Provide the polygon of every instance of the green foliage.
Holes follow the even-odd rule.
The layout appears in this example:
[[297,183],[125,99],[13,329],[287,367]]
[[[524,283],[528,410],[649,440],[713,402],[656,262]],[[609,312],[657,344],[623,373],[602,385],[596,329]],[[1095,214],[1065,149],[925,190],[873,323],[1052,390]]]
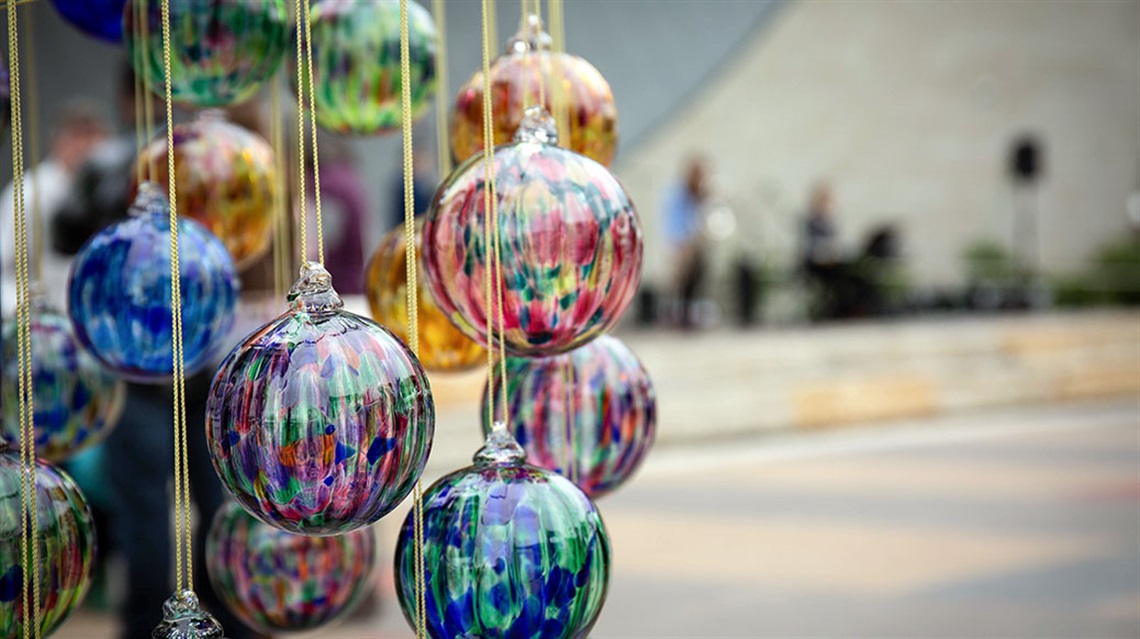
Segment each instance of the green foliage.
[[1132,235],[1110,242],[1099,249],[1087,267],[1081,272],[1060,277],[1055,280],[1056,299],[1059,306],[1116,305],[1140,305],[1140,236]]

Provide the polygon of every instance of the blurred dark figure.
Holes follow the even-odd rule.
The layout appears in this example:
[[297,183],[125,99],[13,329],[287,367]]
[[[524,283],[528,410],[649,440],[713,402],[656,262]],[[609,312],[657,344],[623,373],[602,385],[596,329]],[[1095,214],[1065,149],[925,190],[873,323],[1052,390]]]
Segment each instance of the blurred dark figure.
[[[414,214],[418,218],[428,211],[440,180],[437,175],[433,153],[420,147],[415,147],[413,151],[413,204]],[[402,158],[400,162],[401,169],[396,174],[391,183],[385,231],[403,225],[405,217],[404,189],[402,164]]]
[[706,158],[694,155],[688,162],[682,179],[670,187],[665,196],[663,207],[663,220],[666,240],[674,257],[676,293],[680,302],[680,325],[684,328],[693,328],[696,324],[695,304],[705,278],[707,260],[702,239],[701,226],[703,218],[703,208],[709,197],[707,180],[708,172]]
[[[172,389],[170,384],[148,385],[130,383],[121,420],[105,442],[104,470],[113,500],[110,536],[126,561],[127,586],[120,612],[121,636],[125,639],[146,639],[161,619],[163,602],[173,593],[170,485],[173,477]],[[53,225],[53,245],[63,253],[74,254],[92,234],[127,215],[135,155],[134,122],[134,77],[128,65],[120,78],[120,107],[125,133],[97,148],[80,171],[63,209]],[[186,380],[188,454],[192,495],[199,519],[193,552],[195,588],[204,605],[221,621],[230,639],[244,639],[257,636],[230,614],[212,590],[205,568],[205,534],[217,510],[223,505],[223,489],[210,463],[204,435],[205,405],[212,368]]]
[[[364,272],[365,264],[364,245],[368,212],[367,196],[351,146],[346,139],[330,135],[322,135],[319,141],[319,160],[325,259],[325,266],[331,275],[334,287],[342,295],[362,294],[364,290]],[[308,193],[309,243],[308,255],[310,260],[317,260],[315,204],[315,187],[312,178],[312,153],[306,156],[310,178],[306,180]]]

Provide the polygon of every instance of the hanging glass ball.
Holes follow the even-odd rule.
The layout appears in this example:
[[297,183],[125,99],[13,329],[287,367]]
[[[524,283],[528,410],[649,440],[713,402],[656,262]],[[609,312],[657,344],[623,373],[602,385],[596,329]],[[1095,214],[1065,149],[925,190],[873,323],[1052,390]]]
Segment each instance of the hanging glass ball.
[[[382,238],[367,267],[365,291],[373,318],[391,330],[404,342],[408,342],[406,293],[407,285],[405,234],[402,226],[390,231]],[[458,371],[476,366],[486,360],[486,351],[452,325],[431,297],[426,278],[417,277],[417,321],[419,332],[419,360],[426,369],[438,371]],[[417,224],[416,240],[418,256],[422,253],[422,224]]]
[[[609,575],[610,545],[604,524],[592,501],[572,483],[558,474],[526,464],[525,455],[500,422],[474,460],[475,464],[439,479],[423,496],[423,512],[426,627],[431,637],[504,637],[534,639],[567,639],[587,636],[605,601]],[[408,621],[415,627],[416,592],[413,512],[408,514],[398,538],[395,561],[397,595]]]
[[[171,0],[169,4],[171,47],[170,68],[172,97],[176,101],[196,107],[224,106],[241,102],[255,94],[262,82],[272,77],[289,47],[290,27],[284,0]],[[165,75],[161,2],[157,0],[131,0],[141,8],[129,5],[122,15],[129,57],[137,72],[149,80],[152,90],[165,97]],[[137,24],[139,18],[145,18],[145,24]]]
[[248,626],[268,634],[279,632],[306,632],[345,618],[371,589],[377,554],[374,533],[369,529],[360,529],[343,535],[318,537],[291,534],[266,524],[252,517],[236,504],[230,503],[216,514],[207,539],[206,564],[215,591],[230,610]]
[[[494,149],[494,167],[502,267],[503,318],[506,348],[515,355],[544,356],[575,349],[613,327],[631,302],[640,279],[642,256],[642,231],[635,209],[619,182],[605,167],[582,155],[554,145],[557,135],[550,117],[535,106],[520,127],[514,143]],[[489,323],[499,333],[498,304],[486,309],[486,272],[489,250],[484,228],[485,162],[477,155],[458,167],[438,189],[425,226],[424,267],[436,302],[461,331],[485,346]]]
[[[515,438],[526,451],[528,460],[535,465],[557,472],[573,481],[594,499],[613,491],[632,476],[645,458],[654,441],[656,421],[656,396],[648,372],[632,351],[619,340],[609,335],[603,335],[588,344],[565,354],[547,358],[506,358],[508,422]],[[497,369],[494,374],[493,397],[497,406],[501,396],[501,377]],[[483,419],[485,433],[491,429],[485,410],[485,391]]]
[[203,610],[195,593],[189,590],[183,590],[172,595],[163,605],[163,618],[151,634],[152,639],[224,639],[224,631],[220,623],[209,613]]
[[223,362],[212,384],[207,404],[207,439],[214,465],[224,485],[246,510],[263,521],[289,532],[312,535],[341,534],[372,524],[394,508],[408,494],[422,473],[433,439],[435,414],[430,389],[424,370],[399,339],[373,321],[343,310],[343,302],[333,289],[328,271],[310,261],[289,293],[292,309],[247,337]]
[[[55,461],[61,461],[103,439],[117,422],[125,396],[125,385],[96,361],[80,344],[69,319],[65,315],[46,306],[41,297],[34,296],[30,316],[33,398],[36,455]],[[0,437],[14,447],[19,443],[19,367],[17,323],[13,317],[3,324],[3,377],[0,381],[2,391],[3,421]]]
[[122,42],[124,6],[127,0],[52,0],[53,5],[59,15],[72,25],[87,34],[105,41],[117,44]]
[[[494,140],[496,146],[509,143],[523,120],[526,105],[542,105],[549,113],[555,113],[555,103],[565,104],[567,131],[563,131],[563,146],[588,157],[605,166],[612,165],[618,141],[617,110],[609,84],[596,68],[583,58],[571,54],[551,52],[551,39],[536,16],[530,16],[508,43],[505,51],[493,61],[490,70],[492,91]],[[482,71],[477,71],[457,93],[450,122],[452,156],[458,161],[466,160],[483,149],[483,106],[484,80]]]
[[[169,204],[159,187],[150,182],[142,184],[131,209],[131,216],[100,231],[81,248],[73,263],[69,288],[69,312],[79,340],[101,364],[122,377],[139,382],[167,381],[173,372],[172,353],[171,262]],[[186,375],[193,374],[209,363],[233,324],[238,282],[233,261],[221,241],[196,222],[183,218],[178,222],[183,350]]]
[[[273,213],[282,189],[277,174],[273,149],[259,135],[227,121],[220,111],[204,111],[191,122],[178,125],[173,130],[179,214],[195,219],[222,240],[240,270],[264,255],[271,248]],[[148,145],[139,158],[140,167],[155,167],[153,180],[168,190],[168,165],[166,136],[161,135]]]
[[[309,14],[312,43],[314,105],[316,120],[326,130],[344,134],[376,134],[398,130],[401,125],[401,75],[399,2],[395,0],[372,0],[368,2],[318,2],[311,7]],[[436,84],[436,62],[437,32],[430,13],[415,1],[408,1],[408,16],[411,101],[413,120],[423,115],[429,106]],[[295,62],[291,57],[289,74],[297,92]]]
[[[71,478],[48,462],[37,459],[35,475],[40,595],[37,605],[41,636],[50,636],[82,602],[90,585],[96,545],[93,518],[85,497]],[[23,592],[25,587],[31,590],[32,582],[25,573],[21,544],[22,463],[19,450],[0,443],[0,637],[22,637],[24,613]]]

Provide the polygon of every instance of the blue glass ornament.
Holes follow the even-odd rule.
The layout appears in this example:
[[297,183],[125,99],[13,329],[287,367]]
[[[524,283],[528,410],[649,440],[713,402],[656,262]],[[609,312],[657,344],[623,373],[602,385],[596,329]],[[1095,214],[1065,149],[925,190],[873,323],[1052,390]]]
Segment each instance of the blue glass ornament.
[[[69,291],[69,312],[79,340],[103,365],[123,377],[139,382],[159,382],[168,380],[172,374],[171,250],[168,200],[154,183],[143,183],[131,210],[131,217],[108,227],[91,238],[78,253],[72,267]],[[221,241],[198,223],[180,217],[179,226],[183,353],[186,375],[195,373],[211,361],[233,324],[238,285],[234,263]]]
[[199,601],[195,593],[189,590],[182,590],[171,596],[163,605],[163,619],[152,632],[151,639],[224,639],[224,630],[216,618],[201,608]]
[[[568,639],[586,636],[602,609],[608,584],[610,548],[606,529],[592,501],[575,485],[558,474],[525,463],[525,454],[500,421],[488,436],[486,445],[474,456],[474,465],[441,478],[424,493],[423,505],[426,626],[430,637],[474,637],[504,639]],[[416,592],[413,512],[408,514],[398,539],[395,561],[397,595],[409,623],[415,628]]]
[[52,0],[53,6],[62,18],[86,34],[108,42],[117,44],[122,42],[124,6],[127,0]]
[[[36,456],[59,462],[105,438],[117,421],[125,399],[125,385],[96,361],[80,344],[67,316],[47,306],[41,294],[33,294],[30,325]],[[0,437],[15,447],[19,440],[18,348],[17,321],[5,321],[2,336],[2,377],[0,383],[3,421],[0,427]]]

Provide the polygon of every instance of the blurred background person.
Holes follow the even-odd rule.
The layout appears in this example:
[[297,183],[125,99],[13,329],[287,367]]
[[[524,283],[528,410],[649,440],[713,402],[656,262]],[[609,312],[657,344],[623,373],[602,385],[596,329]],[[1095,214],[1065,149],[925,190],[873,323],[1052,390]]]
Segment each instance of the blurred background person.
[[[437,171],[434,151],[415,145],[413,152],[413,203],[414,215],[418,218],[428,211],[437,188],[443,178],[437,176]],[[388,208],[384,222],[384,231],[403,225],[405,216],[403,173],[402,168],[396,173],[389,189]]]
[[[29,260],[34,260],[36,225],[33,221],[34,210],[38,209],[40,224],[45,236],[59,214],[78,170],[93,150],[108,135],[108,124],[102,112],[87,100],[73,100],[62,108],[53,125],[54,131],[46,158],[27,172],[24,177],[24,204],[27,221]],[[0,196],[0,271],[2,275],[2,315],[14,312],[17,298],[14,211],[14,184],[9,182]],[[61,311],[66,309],[66,293],[71,257],[54,250],[51,243],[41,238],[42,257],[39,282],[48,302]]]
[[679,301],[679,325],[684,328],[692,328],[697,325],[696,300],[705,279],[707,261],[702,239],[701,229],[705,205],[708,199],[707,176],[707,161],[702,155],[694,155],[688,160],[681,179],[669,187],[663,202],[662,219],[665,237],[670,252],[675,258],[674,290]]
[[[368,198],[352,147],[346,139],[321,132],[319,136],[319,157],[322,222],[325,256],[324,265],[332,277],[334,287],[340,295],[360,295],[364,289],[365,247],[368,218]],[[306,155],[309,177],[306,181],[308,226],[309,232],[307,252],[308,259],[316,261],[318,257],[315,193],[315,184],[313,178],[313,156],[310,150]]]

